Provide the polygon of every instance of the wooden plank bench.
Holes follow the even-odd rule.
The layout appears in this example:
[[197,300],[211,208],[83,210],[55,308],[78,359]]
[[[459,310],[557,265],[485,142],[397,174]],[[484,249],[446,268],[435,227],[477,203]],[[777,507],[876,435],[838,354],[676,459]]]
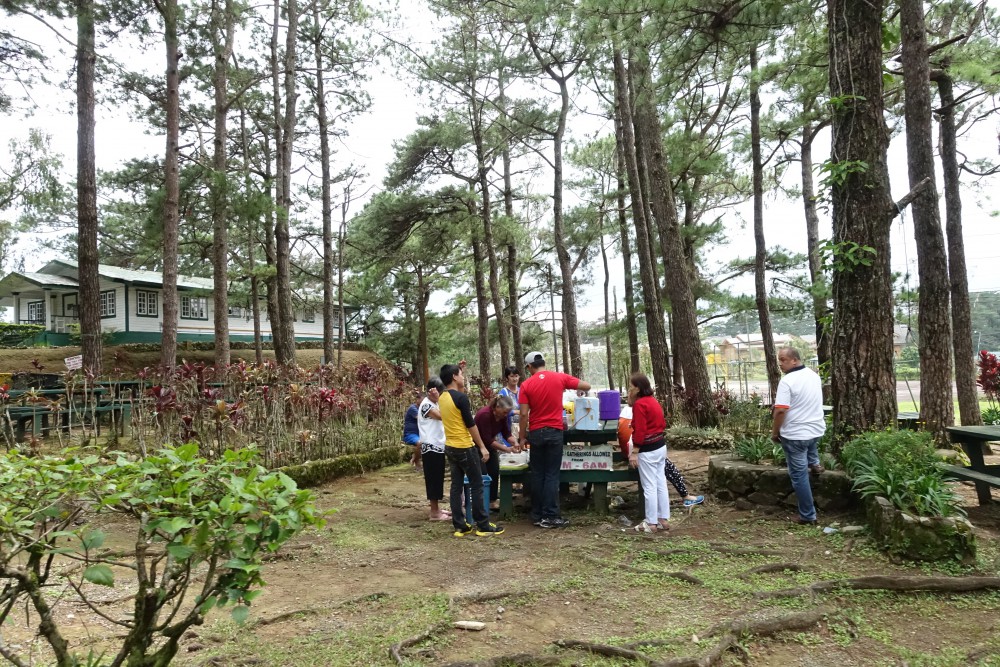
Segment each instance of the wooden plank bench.
[[960,444],[969,458],[970,463],[969,467],[957,466],[943,466],[949,476],[959,479],[967,479],[975,483],[979,505],[989,505],[992,501],[990,487],[1000,488],[1000,465],[986,465],[984,458],[984,446],[993,441],[1000,441],[1000,426],[957,426],[946,429],[953,443]]
[[[639,474],[637,469],[627,468],[608,471],[598,470],[560,470],[560,484],[577,483],[585,483],[592,484],[592,495],[596,511],[601,514],[607,514],[608,510],[607,488],[609,482],[639,482]],[[518,470],[501,470],[499,484],[499,513],[501,518],[510,518],[513,513],[513,483],[529,484],[530,480],[530,470],[526,468]]]
[[[77,407],[53,409],[43,405],[21,406],[8,406],[7,410],[14,437],[16,442],[23,442],[30,426],[30,431],[33,436],[45,435],[53,428],[60,427],[68,431],[74,419],[85,420],[93,419],[97,435],[101,435],[101,417],[107,415],[110,423],[120,435],[124,435],[124,424],[131,414],[131,406],[118,401],[95,406]],[[55,422],[50,424],[50,418]]]

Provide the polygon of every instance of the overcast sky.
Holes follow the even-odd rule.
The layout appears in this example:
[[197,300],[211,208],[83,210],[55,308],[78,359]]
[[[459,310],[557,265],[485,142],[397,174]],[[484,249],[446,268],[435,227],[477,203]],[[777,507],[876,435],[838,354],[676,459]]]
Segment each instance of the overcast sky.
[[[392,155],[392,144],[416,129],[416,117],[429,110],[412,94],[413,86],[396,78],[392,66],[376,71],[369,89],[374,102],[370,111],[353,123],[338,152],[342,166],[350,161],[366,167],[376,188]],[[995,176],[976,193],[967,187],[963,194],[966,250],[971,290],[1000,290],[1000,272],[995,268],[1000,257],[1000,231],[993,216],[995,205],[985,195],[995,188]],[[52,88],[35,91],[39,108],[26,114],[18,113],[0,123],[0,140],[4,146],[11,137],[26,135],[28,127],[39,127],[53,136],[53,146],[64,155],[68,181],[72,178],[76,144],[76,124],[73,92]],[[96,135],[96,152],[99,169],[113,169],[129,158],[161,154],[165,146],[162,135],[149,135],[147,127],[130,119],[122,108],[99,108]],[[801,204],[770,195],[766,198],[765,231],[769,245],[780,245],[797,252],[805,252],[806,239]],[[750,204],[726,214],[728,244],[711,250],[711,262],[722,262],[753,253]],[[907,214],[893,222],[893,268],[899,272],[911,271],[911,285],[916,287],[916,255],[911,217]],[[396,36],[415,44],[428,44],[436,34],[426,12],[413,0],[404,3],[406,16]],[[960,147],[969,157],[997,155],[1000,120],[985,122],[975,137],[964,138]],[[900,133],[893,141],[890,151],[890,172],[894,199],[908,191],[905,161],[905,137]],[[603,316],[602,271],[598,261],[592,272],[595,284],[587,289],[579,306],[582,320],[595,320]],[[53,62],[66,62],[55,39],[39,24],[18,22],[17,30],[25,26],[52,57]],[[33,241],[17,244],[14,252],[23,256],[26,270],[37,270],[49,257]],[[827,156],[830,142],[828,133],[817,141],[814,159],[818,166]],[[612,263],[612,281],[617,287],[620,300],[623,294],[623,271],[617,257]],[[162,50],[156,48],[134,57],[147,58],[158,69]],[[828,213],[821,213],[821,237],[831,236]],[[546,193],[552,188],[550,175],[535,179]],[[571,124],[571,131],[593,131],[580,119]],[[738,284],[742,291],[752,292],[751,279]],[[65,77],[65,68],[50,75],[55,82]],[[792,169],[791,179],[797,178],[797,169]],[[443,298],[436,305],[444,307]]]

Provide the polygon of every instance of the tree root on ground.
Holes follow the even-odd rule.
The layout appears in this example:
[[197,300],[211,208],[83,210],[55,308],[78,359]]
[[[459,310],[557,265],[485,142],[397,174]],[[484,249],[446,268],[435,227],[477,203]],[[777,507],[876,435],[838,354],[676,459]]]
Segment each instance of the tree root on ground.
[[771,591],[760,591],[755,594],[756,599],[796,597],[839,589],[896,591],[901,592],[969,592],[992,589],[1000,589],[1000,577],[961,577],[874,575],[851,579],[820,581],[807,586]]
[[729,547],[719,544],[710,544],[711,551],[707,552],[701,549],[689,548],[681,548],[654,550],[655,554],[666,556],[685,554],[712,555],[713,553],[726,555],[743,556],[787,556],[785,552],[753,547],[744,548],[736,547]]
[[775,563],[771,564],[767,564],[752,568],[737,576],[739,578],[746,579],[755,574],[777,573],[786,571],[795,572],[800,572],[806,569],[802,566],[794,563]]
[[451,621],[444,621],[433,626],[421,633],[405,639],[392,645],[390,649],[390,657],[399,665],[405,664],[406,660],[403,651],[408,648],[426,640],[450,628],[451,626]]
[[[679,571],[673,572],[661,570],[644,568],[638,568],[623,564],[617,564],[613,566],[618,570],[639,574],[645,574],[661,576],[674,579],[695,585],[704,586],[704,582],[700,579],[687,573]],[[612,564],[592,556],[584,555],[583,558],[598,565],[606,567],[612,566]]]
[[[579,650],[605,656],[630,659],[652,667],[710,667],[717,664],[727,651],[738,647],[740,637],[744,635],[769,636],[784,631],[805,629],[813,626],[827,616],[833,614],[833,609],[829,607],[819,607],[814,609],[780,616],[758,619],[740,617],[718,624],[709,630],[705,637],[719,637],[719,639],[706,653],[699,657],[691,656],[660,660],[632,648],[599,644],[575,640],[560,640],[555,643],[562,648]],[[651,642],[629,645],[655,645]]]
[[487,660],[472,662],[461,662],[449,663],[444,667],[556,667],[562,662],[558,657],[552,656],[544,656],[524,653],[502,656],[498,656]]

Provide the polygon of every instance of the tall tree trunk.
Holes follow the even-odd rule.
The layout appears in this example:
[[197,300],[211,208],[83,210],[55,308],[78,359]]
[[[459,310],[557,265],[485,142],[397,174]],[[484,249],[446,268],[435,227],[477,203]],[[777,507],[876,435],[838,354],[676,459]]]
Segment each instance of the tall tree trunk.
[[166,129],[165,176],[165,196],[163,216],[163,255],[161,365],[168,371],[175,366],[177,354],[177,335],[179,302],[177,285],[178,271],[179,187],[179,73],[178,4],[177,0],[163,0],[162,9],[166,55],[166,92],[165,107]]
[[528,37],[530,45],[538,61],[551,79],[559,86],[560,108],[556,130],[553,134],[553,239],[560,269],[562,288],[563,334],[566,339],[569,357],[566,361],[567,370],[573,375],[579,377],[583,371],[583,366],[575,295],[573,289],[572,262],[566,244],[565,238],[563,208],[563,144],[570,103],[568,81],[578,69],[579,64],[573,66],[569,74],[561,74],[554,69],[552,65],[546,64],[542,55],[537,46],[535,36],[529,32]]
[[101,371],[101,332],[99,271],[95,141],[95,12],[93,0],[77,0],[77,109],[78,131],[77,166],[78,264],[80,326],[83,362],[84,368],[97,376]]
[[648,260],[651,256],[650,226],[647,215],[647,207],[642,195],[641,178],[636,150],[636,142],[633,130],[633,116],[628,84],[628,77],[620,49],[615,48],[613,55],[615,75],[615,90],[617,106],[620,116],[619,124],[623,143],[623,152],[628,178],[634,227],[636,232],[636,241],[648,342],[657,397],[672,413],[672,393],[670,369],[667,353],[666,337],[655,262]]
[[755,301],[759,320],[771,400],[775,397],[781,373],[778,364],[767,297],[766,276],[766,265],[767,251],[764,232],[763,207],[763,165],[761,153],[760,102],[756,46],[750,49],[750,98],[753,208],[755,251]]
[[[494,241],[492,215],[492,207],[489,189],[489,169],[485,159],[485,149],[481,132],[477,130],[475,138],[477,157],[478,177],[482,200],[481,217],[483,224],[483,230],[484,242],[489,273],[489,290],[496,319],[501,361],[501,369],[510,364],[509,333],[507,327],[501,290],[498,260]],[[488,380],[489,376],[483,380]]]
[[278,156],[280,166],[281,196],[278,201],[277,222],[275,230],[278,303],[279,321],[275,330],[274,342],[276,358],[281,365],[295,364],[294,315],[291,286],[290,235],[289,229],[292,204],[291,187],[291,176],[296,120],[296,55],[298,12],[296,0],[287,0],[286,12],[287,22],[284,61],[284,107],[282,136]]
[[977,425],[982,423],[976,380],[975,363],[976,352],[973,345],[968,282],[963,234],[962,208],[956,139],[955,104],[952,79],[947,72],[938,70],[932,73],[932,79],[937,83],[941,104],[938,114],[940,133],[940,152],[943,171],[947,238],[948,242],[948,264],[951,287],[951,307],[955,372],[961,425]]
[[619,227],[620,243],[624,274],[624,295],[626,315],[626,325],[629,344],[629,365],[631,373],[639,372],[640,368],[639,346],[634,297],[634,282],[632,268],[631,245],[629,236],[625,204],[626,184],[626,170],[620,111],[616,102],[615,119],[616,142],[617,210]]
[[319,1],[313,0],[312,7],[314,30],[315,83],[316,111],[320,143],[322,218],[323,268],[323,339],[324,361],[327,365],[333,363],[335,346],[334,339],[334,254],[332,220],[331,175],[330,159],[329,128],[325,95],[324,67],[322,46],[323,34],[319,13]]
[[548,294],[549,292],[551,328],[554,362],[553,370],[559,370],[559,345],[557,341],[557,328],[555,312],[554,287],[551,265],[546,267]]
[[[506,273],[510,322],[510,328],[513,351],[513,365],[520,368],[525,354],[523,343],[519,307],[519,266],[517,256],[516,236],[511,229],[506,247],[507,252],[506,265]],[[504,191],[504,211],[508,226],[514,224],[513,193],[511,168],[510,139],[505,139],[502,151],[502,160]],[[506,111],[506,100],[504,79],[502,74],[499,78],[499,91],[501,107]]]
[[[832,338],[832,390],[834,413],[834,450],[838,452],[847,438],[854,433],[894,426],[897,412],[893,356],[892,277],[890,267],[890,242],[891,201],[886,156],[889,135],[883,118],[882,43],[882,0],[827,0],[831,97],[838,101],[832,124],[831,167],[843,175],[832,183],[834,246],[842,265],[833,274],[834,322]],[[861,249],[848,256],[852,244]]]
[[478,318],[478,334],[479,374],[482,382],[488,383],[491,363],[490,362],[489,331],[488,327],[489,317],[487,304],[489,303],[484,274],[485,252],[483,248],[483,242],[479,236],[479,230],[473,229],[471,234],[473,253],[474,279]]
[[426,310],[429,302],[431,291],[427,284],[421,267],[417,265],[416,270],[418,293],[417,297],[418,343],[420,369],[414,368],[415,373],[421,387],[425,386],[430,376],[428,335],[426,317]]
[[823,270],[819,247],[819,218],[817,213],[813,169],[812,146],[818,130],[809,122],[804,124],[801,147],[801,166],[802,196],[807,234],[807,249],[816,337],[818,361],[821,367],[828,368],[831,355],[828,317],[830,313],[827,295],[829,289]]
[[600,245],[604,277],[603,287],[604,305],[604,330],[606,361],[606,371],[608,382],[608,389],[614,389],[613,364],[611,337],[611,318],[609,289],[610,283],[610,275],[604,231],[605,215],[603,204],[599,212]]
[[675,358],[684,358],[684,380],[687,391],[696,393],[697,401],[693,416],[699,426],[714,426],[719,420],[713,397],[712,387],[698,329],[696,305],[684,259],[683,242],[671,185],[669,171],[664,153],[659,119],[652,97],[652,89],[647,70],[643,67],[641,77],[637,77],[636,117],[642,130],[641,140],[647,164],[650,193],[650,204],[661,238],[665,243],[665,282],[670,299],[673,324],[676,329],[678,345],[673,351]]
[[921,382],[921,416],[927,428],[941,444],[949,441],[946,428],[954,423],[951,356],[947,352],[952,350],[950,295],[947,258],[935,183],[931,112],[930,76],[923,5],[921,0],[901,0],[900,14],[905,97],[904,113],[906,125],[908,175],[911,190],[926,179],[930,179],[929,185],[923,187],[913,202],[914,234],[918,255],[919,297],[918,323]]
[[215,344],[214,360],[217,369],[224,369],[230,363],[230,347],[228,317],[228,243],[229,211],[227,142],[228,138],[227,120],[228,106],[228,64],[233,48],[235,25],[233,0],[226,0],[221,9],[213,3],[211,16],[213,40],[214,62],[213,76],[214,110],[213,166],[210,185],[213,231],[212,255],[213,273],[214,336]]
[[343,287],[344,277],[344,245],[346,236],[347,216],[348,207],[351,197],[351,189],[349,185],[345,190],[344,201],[341,207],[341,217],[337,249],[338,253],[337,266],[338,272],[337,291],[339,318],[338,331],[337,358],[337,368],[341,369],[343,362],[343,356],[344,342],[347,334],[346,329],[346,315],[344,305],[344,291]]
[[271,68],[271,91],[273,114],[272,132],[274,141],[274,172],[270,174],[271,168],[271,151],[265,136],[265,141],[268,157],[266,161],[265,177],[271,202],[268,213],[268,223],[265,232],[265,246],[266,260],[269,270],[266,280],[267,294],[267,315],[270,325],[272,348],[279,364],[288,363],[282,360],[283,351],[278,350],[278,340],[281,317],[277,271],[278,260],[277,233],[279,215],[278,210],[284,197],[282,193],[283,183],[282,171],[283,167],[281,153],[283,143],[283,127],[281,107],[281,81],[278,50],[280,30],[280,0],[273,0],[272,25],[270,43],[269,64]]

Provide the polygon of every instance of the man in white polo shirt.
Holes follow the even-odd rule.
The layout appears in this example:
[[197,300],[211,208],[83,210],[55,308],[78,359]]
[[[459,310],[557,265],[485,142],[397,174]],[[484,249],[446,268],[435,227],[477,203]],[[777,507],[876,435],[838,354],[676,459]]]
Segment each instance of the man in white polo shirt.
[[803,365],[798,351],[790,346],[779,350],[778,361],[784,375],[779,383],[774,403],[772,434],[772,440],[781,444],[786,456],[789,475],[798,501],[799,516],[797,523],[804,525],[815,525],[817,520],[809,477],[810,470],[818,474],[824,470],[820,464],[817,445],[826,428],[822,402],[822,381],[817,374]]

